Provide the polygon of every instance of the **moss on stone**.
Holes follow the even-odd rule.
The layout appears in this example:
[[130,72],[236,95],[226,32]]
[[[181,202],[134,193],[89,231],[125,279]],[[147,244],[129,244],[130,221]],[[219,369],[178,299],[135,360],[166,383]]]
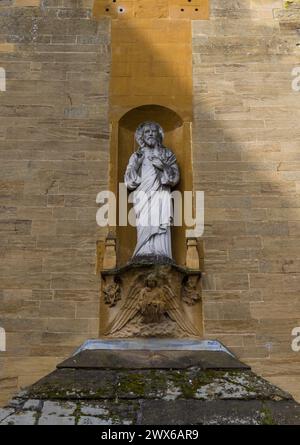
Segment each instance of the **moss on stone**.
[[146,385],[145,378],[142,374],[128,372],[126,375],[122,375],[122,376],[119,381],[117,393],[120,394],[120,393],[131,394],[132,396],[143,397],[145,394],[145,387]]
[[78,424],[81,418],[81,408],[80,403],[77,403],[76,406],[76,408],[74,412],[75,421],[75,425],[79,425]]
[[[101,379],[101,374],[90,382],[83,379],[75,379],[69,376],[65,376],[61,379],[54,379],[32,387],[30,393],[31,398],[47,400],[112,400],[119,398],[123,400],[130,399],[183,399],[216,398],[223,397],[222,391],[218,393],[218,387],[224,385],[227,399],[232,393],[232,398],[236,398],[268,400],[285,399],[284,394],[279,390],[258,377],[250,371],[230,370],[206,370],[195,368],[176,370],[151,369],[145,370],[111,370],[110,378]],[[209,390],[212,384],[212,391]]]
[[262,421],[262,425],[276,425],[276,423],[274,419],[271,411],[268,407],[264,406],[264,407],[261,411]]

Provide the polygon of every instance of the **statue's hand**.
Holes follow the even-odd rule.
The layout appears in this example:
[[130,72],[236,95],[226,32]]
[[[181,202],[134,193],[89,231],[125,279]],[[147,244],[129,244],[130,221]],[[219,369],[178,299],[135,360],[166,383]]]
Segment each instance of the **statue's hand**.
[[164,170],[164,165],[161,160],[157,157],[153,157],[152,160],[152,164],[157,168],[161,170]]
[[136,155],[136,162],[138,169],[142,164],[144,160],[145,156],[145,155],[143,151],[140,151],[139,154]]

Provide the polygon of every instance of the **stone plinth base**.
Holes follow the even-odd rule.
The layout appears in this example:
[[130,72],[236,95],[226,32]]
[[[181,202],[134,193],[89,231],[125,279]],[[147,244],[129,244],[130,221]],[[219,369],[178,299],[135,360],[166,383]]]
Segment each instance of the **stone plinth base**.
[[[208,342],[186,344],[189,349],[184,350],[182,345],[171,344],[170,348],[162,349],[163,341],[149,340],[148,345],[156,342],[156,349],[121,349],[121,343],[107,342],[104,348],[98,348],[104,342],[98,341],[98,347],[81,347],[78,353],[59,365],[56,370],[17,396],[8,407],[0,411],[0,424],[77,425],[181,425],[238,424],[300,424],[300,406],[287,394],[256,375],[217,342],[211,342],[211,349]],[[131,346],[137,345],[138,341],[132,341]]]

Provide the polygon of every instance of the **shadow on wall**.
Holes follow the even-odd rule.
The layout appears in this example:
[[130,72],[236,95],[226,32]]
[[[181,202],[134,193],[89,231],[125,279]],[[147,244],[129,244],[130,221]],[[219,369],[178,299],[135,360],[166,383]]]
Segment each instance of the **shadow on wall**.
[[[291,349],[291,329],[300,324],[300,308],[298,298],[300,288],[299,259],[300,217],[298,191],[300,157],[298,147],[300,132],[298,125],[300,112],[299,97],[291,88],[291,72],[297,62],[297,34],[294,28],[288,25],[289,19],[284,10],[273,11],[271,5],[261,6],[261,2],[253,2],[249,9],[215,2],[210,21],[194,21],[193,26],[193,133],[192,144],[194,189],[205,191],[204,278],[204,320],[206,337],[219,339],[259,372],[295,393],[295,385],[290,383],[298,372],[299,358]],[[151,54],[151,64],[139,67],[146,70],[144,75],[150,78],[156,61],[168,60],[162,39],[159,43],[150,42],[145,28],[133,27],[131,21],[124,21],[129,42],[138,42],[142,54],[145,49]],[[178,77],[172,58],[164,64],[166,79],[176,78],[176,97],[187,97],[189,77]],[[124,84],[132,85],[132,73],[124,77]],[[300,13],[294,21],[300,24]],[[142,106],[142,93],[137,100]]]

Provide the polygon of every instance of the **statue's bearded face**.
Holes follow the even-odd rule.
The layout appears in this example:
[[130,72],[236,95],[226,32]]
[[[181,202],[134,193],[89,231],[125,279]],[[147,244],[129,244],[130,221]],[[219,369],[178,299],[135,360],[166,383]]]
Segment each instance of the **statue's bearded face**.
[[152,148],[156,147],[159,143],[160,138],[159,137],[159,133],[158,129],[156,125],[146,125],[144,129],[143,136],[144,141],[148,147]]

